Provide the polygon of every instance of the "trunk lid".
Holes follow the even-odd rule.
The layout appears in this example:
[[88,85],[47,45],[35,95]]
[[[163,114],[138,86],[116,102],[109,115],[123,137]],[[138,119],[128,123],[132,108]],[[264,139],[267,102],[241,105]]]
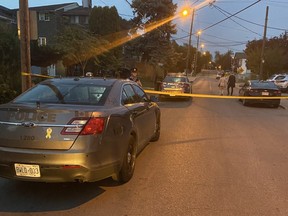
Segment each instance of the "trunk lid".
[[[37,108],[34,106],[11,105],[9,106],[0,106],[0,146],[3,147],[30,149],[66,150],[71,148],[78,136],[78,134],[70,135],[62,135],[61,132],[66,125],[73,119],[78,118],[89,118],[92,114],[91,108],[86,108],[83,106],[74,105],[72,109],[71,106],[59,105],[55,106],[51,105],[45,105],[41,108]],[[71,126],[76,128],[76,125]]]

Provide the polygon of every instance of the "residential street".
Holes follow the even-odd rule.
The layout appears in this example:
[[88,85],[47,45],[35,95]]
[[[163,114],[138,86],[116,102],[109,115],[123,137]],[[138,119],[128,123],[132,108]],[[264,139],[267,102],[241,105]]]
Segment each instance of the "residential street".
[[[59,215],[64,216],[88,215],[113,216],[158,215],[241,216],[284,216],[288,214],[288,189],[287,182],[288,150],[286,137],[287,119],[287,101],[281,102],[284,108],[252,107],[243,106],[237,99],[217,99],[193,98],[193,101],[170,100],[159,103],[162,112],[161,123],[161,136],[159,141],[148,145],[137,158],[135,174],[131,181],[123,185],[117,185],[110,179],[94,183],[74,184],[54,184],[19,182],[1,179],[0,212],[1,216]],[[217,82],[214,77],[204,76],[196,79],[193,88],[194,93],[217,94]]]

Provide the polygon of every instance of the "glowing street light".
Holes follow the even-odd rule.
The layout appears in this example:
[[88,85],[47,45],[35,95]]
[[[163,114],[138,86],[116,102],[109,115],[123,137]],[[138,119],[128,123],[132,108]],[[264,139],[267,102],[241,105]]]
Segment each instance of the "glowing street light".
[[203,49],[205,45],[203,44],[201,44],[201,49]]
[[182,11],[182,15],[185,16],[189,15],[188,14],[188,10],[186,9]]
[[[190,28],[189,35],[188,48],[187,53],[186,66],[186,70],[185,72],[187,77],[187,74],[189,70],[189,65],[190,57],[191,47],[190,49],[191,45],[191,42],[192,32],[194,20],[195,12],[195,8],[193,8],[191,19],[191,23]],[[183,13],[184,15],[184,12]]]

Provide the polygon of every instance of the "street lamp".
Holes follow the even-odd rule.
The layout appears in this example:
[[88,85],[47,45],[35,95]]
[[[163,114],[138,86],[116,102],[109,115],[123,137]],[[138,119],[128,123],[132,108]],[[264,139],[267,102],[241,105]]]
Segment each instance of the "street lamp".
[[[187,77],[187,73],[189,69],[189,64],[191,47],[190,49],[191,45],[191,42],[192,32],[194,20],[195,10],[196,10],[202,7],[207,4],[213,5],[212,4],[217,0],[206,0],[201,3],[195,6],[192,10],[191,22],[189,34],[188,48],[187,52],[186,67],[186,75]],[[188,15],[188,11],[186,10],[185,9],[182,13],[183,17],[184,16]]]
[[192,32],[194,20],[195,10],[194,8],[192,11],[191,21],[189,35],[188,48],[187,52],[186,67],[186,77],[187,75],[187,74],[189,70],[190,55],[191,49],[191,42]]
[[201,44],[201,51],[202,51],[205,45],[203,44]]
[[197,43],[196,52],[194,58],[194,71],[196,74],[197,70],[196,72],[197,68],[197,60],[199,45],[199,38],[202,32],[200,31],[198,31],[197,34]]

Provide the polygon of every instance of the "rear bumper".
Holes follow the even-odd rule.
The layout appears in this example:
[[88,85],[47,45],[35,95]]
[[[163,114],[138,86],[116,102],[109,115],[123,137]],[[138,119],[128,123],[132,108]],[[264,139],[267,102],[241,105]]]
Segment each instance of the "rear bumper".
[[279,89],[283,92],[284,92],[288,91],[288,87],[284,86],[278,86]]
[[160,91],[168,94],[161,94],[160,97],[165,98],[186,98],[190,96],[181,96],[178,94],[183,94],[183,93],[187,94],[187,93],[189,94],[190,92],[186,92],[181,89],[182,90],[165,90],[167,89]]
[[249,99],[248,98],[247,103],[252,104],[260,104],[275,105],[279,105],[280,103],[280,99]]
[[[115,159],[110,159],[110,161],[100,161],[97,152],[81,153],[70,153],[66,151],[57,151],[56,153],[51,151],[47,152],[35,151],[21,151],[21,149],[13,149],[0,147],[0,177],[25,181],[44,182],[92,182],[107,178],[118,172],[121,163]],[[20,177],[16,175],[14,163],[37,165],[40,167],[40,177]]]

